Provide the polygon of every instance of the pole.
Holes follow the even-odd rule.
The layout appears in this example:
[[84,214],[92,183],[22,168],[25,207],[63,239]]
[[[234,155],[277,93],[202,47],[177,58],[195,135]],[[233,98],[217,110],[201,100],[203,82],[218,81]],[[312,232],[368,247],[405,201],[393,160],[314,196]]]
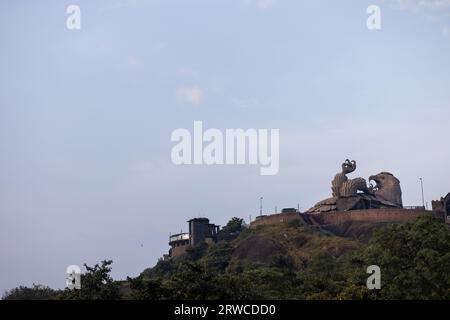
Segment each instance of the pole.
[[262,203],[263,197],[260,197],[260,216],[262,216]]
[[422,202],[424,209],[425,207],[424,195],[423,184],[423,179],[421,178],[419,178],[421,185]]

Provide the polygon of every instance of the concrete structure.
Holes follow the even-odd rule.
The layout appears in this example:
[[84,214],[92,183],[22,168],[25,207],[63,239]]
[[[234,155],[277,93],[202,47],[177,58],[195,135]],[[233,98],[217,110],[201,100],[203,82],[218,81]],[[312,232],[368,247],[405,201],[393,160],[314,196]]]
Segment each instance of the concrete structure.
[[440,200],[432,201],[432,209],[435,211],[439,211],[444,212],[447,214],[445,215],[450,215],[450,193],[448,193],[445,197],[441,197],[441,199]]
[[426,214],[433,214],[435,217],[444,221],[444,213],[437,211],[430,211],[424,210],[421,206],[413,209],[395,208],[366,209],[358,210],[326,212],[310,214],[309,213],[291,212],[264,216],[251,222],[250,227],[253,228],[262,225],[268,225],[282,223],[294,220],[301,220],[307,223],[320,226],[335,225],[339,225],[348,222],[365,222],[388,223],[404,223],[412,221],[421,215]]
[[170,244],[171,248],[169,251],[169,257],[174,256],[178,256],[184,254],[188,245],[189,245],[190,238],[189,233],[180,233],[172,235],[169,238],[169,246]]
[[169,236],[169,243],[170,247],[169,253],[169,257],[176,257],[184,254],[189,246],[194,247],[202,243],[207,243],[209,244],[217,242],[217,236],[220,226],[210,223],[208,218],[195,218],[188,221],[189,225],[189,233],[180,233]]
[[282,223],[294,220],[300,220],[301,216],[299,212],[297,211],[289,211],[287,212],[270,215],[258,216],[255,220],[250,223],[250,228],[252,228],[256,227],[260,225],[268,225],[273,224]]
[[431,211],[416,209],[387,208],[377,209],[354,210],[342,212],[328,213],[322,213],[311,215],[309,217],[320,225],[334,224],[335,225],[344,223],[349,221],[370,222],[381,222],[404,223],[413,221],[418,217],[425,214],[432,214],[437,218],[443,219],[443,216],[438,213]]
[[446,218],[446,222],[449,223],[450,223],[450,193],[448,193],[445,197],[441,197],[441,199],[439,200],[432,201],[432,207],[433,211],[440,212],[444,214]]
[[217,240],[217,234],[219,230],[219,226],[214,224],[210,224],[208,218],[195,218],[188,221],[189,225],[190,245],[195,246],[203,242],[211,243],[215,243]]

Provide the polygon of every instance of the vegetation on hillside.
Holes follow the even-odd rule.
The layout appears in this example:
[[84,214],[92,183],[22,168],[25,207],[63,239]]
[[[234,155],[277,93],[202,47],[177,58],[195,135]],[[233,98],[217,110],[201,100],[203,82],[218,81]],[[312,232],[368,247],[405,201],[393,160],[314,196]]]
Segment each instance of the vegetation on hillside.
[[[128,278],[128,288],[120,290],[118,283],[113,281],[109,275],[112,261],[105,261],[91,268],[86,265],[87,271],[82,277],[82,290],[49,291],[46,287],[38,286],[31,288],[20,287],[5,293],[4,299],[36,298],[61,299],[250,299],[450,299],[450,276],[447,272],[450,268],[450,232],[447,226],[430,215],[420,217],[413,223],[391,225],[377,231],[368,243],[339,237],[297,221],[248,229],[243,229],[237,218],[229,222],[228,232],[236,235],[232,241],[221,241],[212,246],[203,245],[190,249],[186,255],[168,260],[161,260],[152,268],[147,269],[135,278]],[[378,265],[381,270],[381,290],[368,290],[365,284],[369,275],[366,271],[369,265]]]
[[51,300],[56,299],[60,291],[58,290],[54,290],[47,286],[35,284],[33,284],[32,287],[21,286],[17,287],[5,292],[2,299],[7,300]]

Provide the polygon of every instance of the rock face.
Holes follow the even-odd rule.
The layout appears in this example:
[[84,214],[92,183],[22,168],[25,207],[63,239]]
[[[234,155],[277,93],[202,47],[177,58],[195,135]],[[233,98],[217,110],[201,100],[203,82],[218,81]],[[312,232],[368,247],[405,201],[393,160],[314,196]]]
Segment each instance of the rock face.
[[366,180],[363,178],[348,179],[347,174],[356,170],[356,161],[346,159],[342,165],[342,171],[335,176],[332,182],[332,197],[319,202],[312,208],[307,211],[309,213],[315,213],[335,211],[344,211],[360,209],[381,208],[402,208],[402,194],[399,180],[389,172],[382,172],[376,175],[369,176],[369,181],[373,181],[377,184],[374,186],[367,186]]
[[238,271],[241,267],[250,265],[260,265],[271,266],[276,265],[279,257],[286,262],[290,261],[291,266],[295,271],[302,270],[311,258],[320,254],[326,254],[334,257],[338,257],[350,251],[357,249],[362,243],[354,236],[354,228],[348,231],[349,238],[335,235],[329,231],[320,229],[313,225],[308,224],[301,219],[264,225],[260,225],[245,232],[232,243],[234,247],[228,267],[229,271]]
[[286,254],[287,252],[284,247],[277,242],[272,239],[259,235],[248,238],[238,244],[233,252],[233,256],[235,259],[242,260],[246,259],[255,263],[265,264],[269,264],[274,256],[278,254]]

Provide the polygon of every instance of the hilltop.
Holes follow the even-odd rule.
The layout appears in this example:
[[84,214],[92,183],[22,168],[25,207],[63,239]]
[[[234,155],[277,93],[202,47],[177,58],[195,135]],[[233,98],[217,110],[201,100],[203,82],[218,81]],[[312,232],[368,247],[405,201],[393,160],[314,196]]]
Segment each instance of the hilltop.
[[[345,232],[352,231],[353,236],[343,236],[325,228],[299,219],[270,224],[254,225],[249,228],[243,227],[239,218],[233,218],[218,234],[219,241],[215,243],[203,243],[187,248],[185,254],[170,258],[161,258],[154,267],[146,269],[137,278],[129,278],[125,281],[114,281],[110,275],[112,261],[105,261],[92,267],[85,265],[86,271],[81,277],[81,290],[53,290],[45,286],[23,287],[16,288],[4,294],[3,299],[207,299],[403,299],[450,299],[450,231],[447,225],[430,214],[424,214],[407,223],[350,222]],[[380,266],[382,290],[369,290],[366,285],[368,266]],[[343,230],[340,225],[339,232]]]
[[160,270],[162,265],[177,265],[189,261],[193,261],[209,265],[220,260],[222,271],[234,272],[250,267],[273,266],[280,260],[288,261],[293,271],[298,271],[305,267],[312,257],[322,254],[338,257],[361,246],[361,241],[335,235],[331,232],[310,225],[300,220],[294,220],[283,223],[267,225],[260,225],[253,228],[243,228],[237,231],[228,232],[225,227],[221,234],[222,238],[231,240],[224,240],[212,245],[201,245],[194,248],[189,248],[184,256],[176,257],[169,260],[162,260],[153,268],[148,269],[143,272],[144,275],[161,275]]
[[[305,268],[312,258],[322,255],[337,258],[354,251],[368,243],[375,232],[393,224],[385,221],[357,221],[347,220],[334,224],[318,224],[316,219],[310,218],[306,220],[297,212],[264,217],[247,227],[241,227],[242,219],[235,217],[218,233],[219,242],[215,244],[204,244],[188,248],[185,255],[175,257],[168,260],[161,259],[156,266],[145,270],[142,275],[160,275],[159,270],[162,265],[177,265],[189,261],[208,264],[215,259],[220,260],[223,271],[234,272],[251,267],[274,266],[281,260],[287,262],[292,271],[299,271]],[[278,217],[283,217],[281,222],[274,222],[269,220],[278,220]],[[270,223],[265,223],[266,219]]]
[[[448,227],[429,214],[420,216],[412,222],[402,224],[384,223],[350,223],[347,228],[361,237],[345,237],[301,220],[296,220],[241,229],[237,234],[234,229],[232,239],[209,245],[204,244],[188,250],[185,255],[167,260],[162,259],[152,268],[147,269],[137,278],[129,279],[131,289],[127,293],[128,297],[159,299],[163,298],[186,299],[238,299],[242,298],[259,299],[379,299],[450,298],[450,279],[446,271],[450,266],[450,233]],[[384,287],[380,290],[371,291],[366,288],[367,277],[366,268],[374,264],[381,267]]]

